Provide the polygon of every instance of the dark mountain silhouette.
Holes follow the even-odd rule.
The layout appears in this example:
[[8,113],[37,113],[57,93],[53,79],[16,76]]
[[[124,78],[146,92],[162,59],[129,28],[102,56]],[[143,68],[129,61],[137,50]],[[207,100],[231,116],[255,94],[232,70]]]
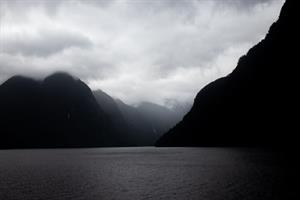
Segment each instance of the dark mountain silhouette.
[[295,141],[295,136],[298,130],[296,120],[298,104],[297,97],[299,89],[296,83],[296,70],[299,60],[297,56],[299,45],[298,12],[299,8],[297,1],[287,0],[283,7],[278,21],[273,24],[265,38],[259,43],[248,51],[247,55],[241,57],[236,68],[232,73],[211,83],[206,86],[197,94],[191,111],[186,115],[182,121],[160,138],[156,145],[159,146],[279,146],[293,144]]
[[16,148],[39,147],[61,147],[94,146],[105,146],[118,145],[115,138],[116,136],[110,127],[111,123],[110,119],[103,111],[96,101],[90,88],[80,80],[64,73],[55,73],[42,81],[38,81],[20,76],[15,76],[3,83],[0,87],[0,111],[1,133],[0,148]]
[[116,126],[120,126],[122,127],[126,126],[126,122],[114,99],[110,96],[101,90],[95,90],[97,91],[93,91],[93,93],[98,103],[106,114],[112,119],[114,119],[114,124],[115,122]]
[[35,80],[30,78],[19,76],[15,76],[9,79],[0,86],[0,121],[1,125],[0,142],[0,148],[36,148],[59,147],[82,147],[105,146],[147,146],[154,145],[156,140],[160,137],[163,132],[180,120],[174,121],[175,114],[166,108],[153,104],[145,103],[137,108],[127,105],[119,100],[115,100],[104,92],[99,90],[92,92],[88,86],[80,80],[66,73],[56,73],[47,77],[43,80]]
[[135,129],[133,125],[127,122],[127,121],[120,109],[118,105],[113,98],[104,92],[100,90],[97,90],[93,92],[96,99],[99,105],[103,110],[106,115],[111,119],[111,123],[112,127],[111,127],[115,133],[118,133],[119,137],[115,139],[122,145],[120,146],[139,146],[154,145],[155,141],[154,139],[150,139],[150,136],[144,134]]

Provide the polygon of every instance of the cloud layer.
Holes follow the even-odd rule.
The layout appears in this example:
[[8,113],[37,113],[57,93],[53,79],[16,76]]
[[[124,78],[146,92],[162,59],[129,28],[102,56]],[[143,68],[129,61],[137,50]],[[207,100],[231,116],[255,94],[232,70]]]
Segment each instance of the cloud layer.
[[66,71],[84,80],[94,89],[100,88],[111,95],[133,104],[142,101],[151,101],[156,103],[163,104],[170,99],[176,99],[180,101],[192,101],[197,92],[207,83],[232,71],[241,55],[245,54],[249,48],[262,39],[271,25],[277,19],[283,0],[255,0],[251,1],[237,0],[184,0],[178,1],[170,0],[158,1],[142,0],[118,0],[110,1],[106,0],[70,1],[56,0],[52,1],[32,0],[21,1],[15,0],[0,0],[0,83],[13,75],[20,74],[36,77],[43,77],[55,71]]

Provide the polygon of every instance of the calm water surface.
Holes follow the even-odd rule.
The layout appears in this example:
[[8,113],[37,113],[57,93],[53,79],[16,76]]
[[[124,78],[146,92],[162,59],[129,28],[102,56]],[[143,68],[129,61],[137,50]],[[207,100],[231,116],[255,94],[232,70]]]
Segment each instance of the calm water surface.
[[285,185],[282,163],[278,162],[270,153],[252,149],[210,148],[165,148],[144,147],[140,148],[105,148],[83,149],[55,149],[33,150],[0,150],[0,200],[21,199],[68,199],[77,200],[81,199],[90,200],[112,199],[121,200],[126,199],[130,200],[139,199],[178,199],[182,200],[197,199],[211,200],[218,199],[279,199]]

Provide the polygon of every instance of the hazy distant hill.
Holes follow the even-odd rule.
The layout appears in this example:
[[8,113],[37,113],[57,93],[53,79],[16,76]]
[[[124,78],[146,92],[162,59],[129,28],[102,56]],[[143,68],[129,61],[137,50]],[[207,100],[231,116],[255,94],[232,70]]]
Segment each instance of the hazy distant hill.
[[160,136],[165,132],[167,131],[178,122],[180,121],[182,116],[184,113],[175,112],[163,106],[148,102],[143,102],[138,105],[136,109],[142,114],[144,118],[150,125],[155,133]]
[[299,8],[297,1],[287,0],[283,7],[278,21],[272,25],[264,40],[249,50],[248,54],[241,57],[236,68],[232,73],[209,84],[200,91],[195,98],[193,107],[183,120],[163,136],[157,143],[158,146],[242,146],[248,145],[269,146],[277,146],[292,144],[298,129],[296,120],[298,113],[298,97],[299,88],[296,82],[298,74],[299,30],[299,16],[298,12]]
[[178,112],[173,111],[163,106],[148,102],[143,102],[139,105],[137,107],[128,105],[116,98],[116,102],[125,119],[132,131],[136,136],[142,144],[150,145],[154,145],[156,141],[164,132],[168,130],[178,122],[182,119],[181,118],[185,113],[182,109]]

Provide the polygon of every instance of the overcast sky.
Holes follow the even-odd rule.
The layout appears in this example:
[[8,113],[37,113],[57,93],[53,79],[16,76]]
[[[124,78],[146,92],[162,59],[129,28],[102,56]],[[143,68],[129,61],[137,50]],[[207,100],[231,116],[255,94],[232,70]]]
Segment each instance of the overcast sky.
[[86,82],[93,89],[101,89],[111,95],[131,104],[147,101],[163,104],[173,99],[180,101],[192,101],[199,90],[208,83],[231,72],[236,65],[239,57],[246,53],[248,49],[262,39],[270,26],[278,17],[283,0],[133,0],[86,0],[69,1],[63,0],[0,0],[0,84],[13,75],[19,74],[42,78],[56,71],[66,71]]

